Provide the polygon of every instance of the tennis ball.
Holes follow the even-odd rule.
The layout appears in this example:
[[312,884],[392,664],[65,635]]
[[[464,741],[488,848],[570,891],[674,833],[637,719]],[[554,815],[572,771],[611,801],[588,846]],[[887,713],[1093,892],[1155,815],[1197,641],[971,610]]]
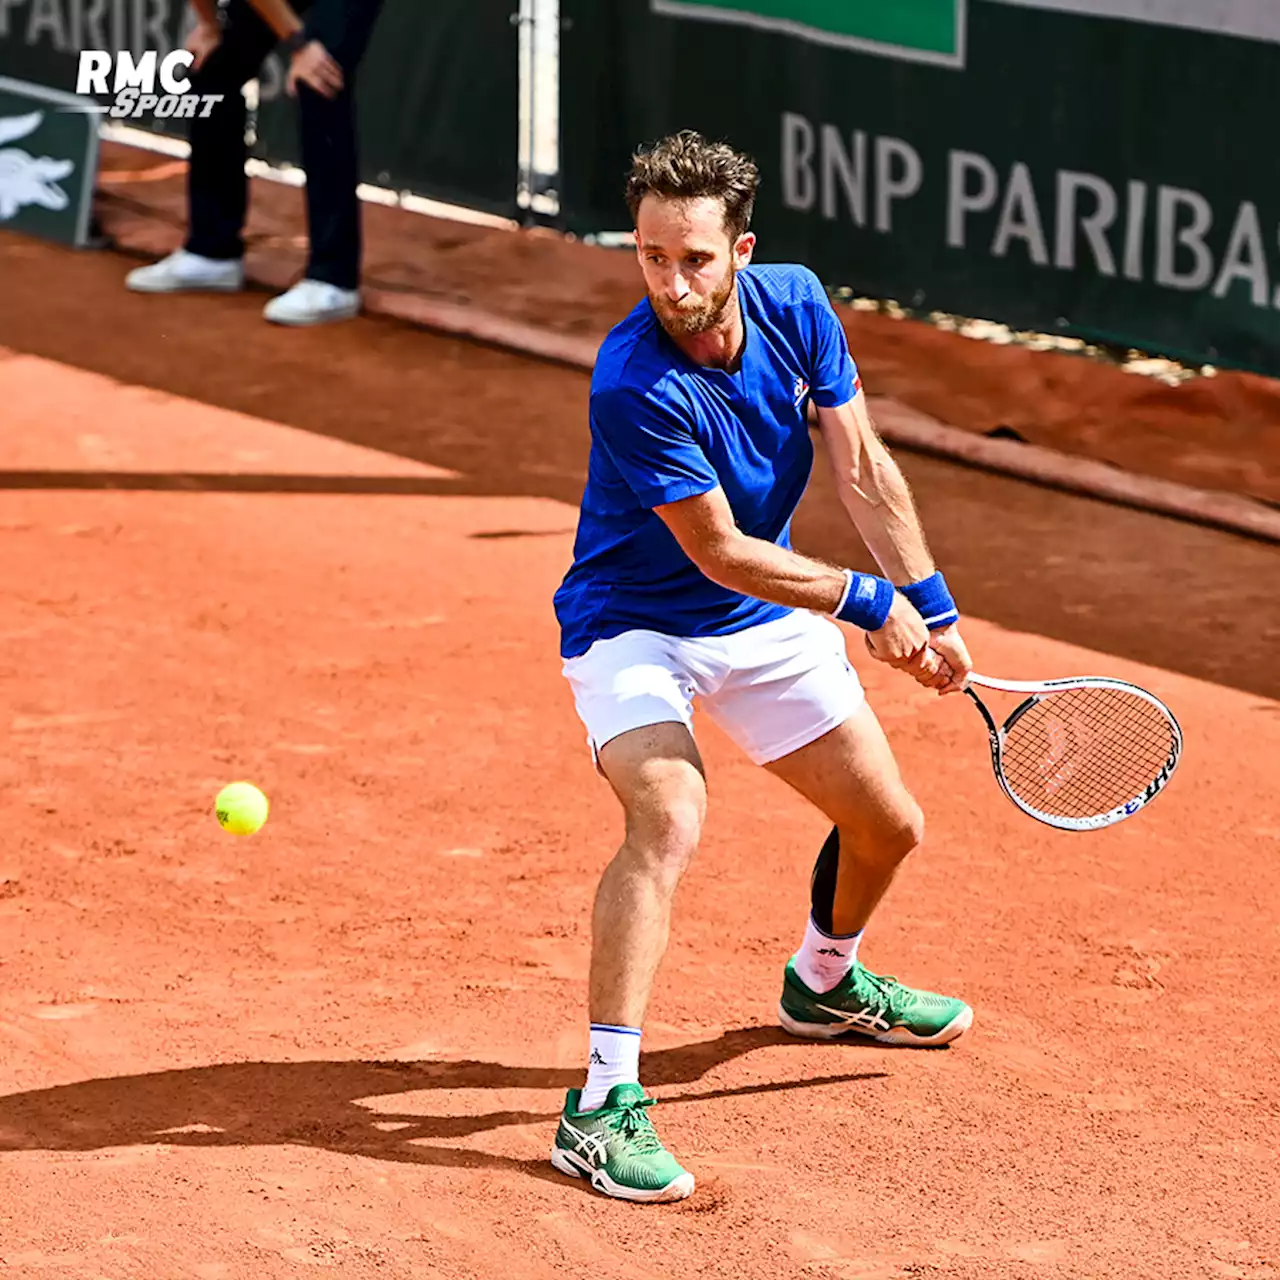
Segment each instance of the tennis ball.
[[218,794],[215,801],[215,815],[220,825],[230,833],[240,836],[252,834],[259,830],[267,819],[269,806],[267,798],[257,787],[248,782],[238,781],[227,785]]

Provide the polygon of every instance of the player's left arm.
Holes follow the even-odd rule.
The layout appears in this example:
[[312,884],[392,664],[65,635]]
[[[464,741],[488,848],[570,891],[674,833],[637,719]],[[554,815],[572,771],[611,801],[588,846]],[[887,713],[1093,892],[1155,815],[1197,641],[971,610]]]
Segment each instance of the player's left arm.
[[930,627],[930,645],[944,657],[955,675],[943,693],[962,690],[973,665],[959,629],[958,619],[929,550],[909,486],[898,465],[875,430],[860,387],[851,400],[834,407],[815,406],[820,432],[844,507],[886,577],[912,598]]

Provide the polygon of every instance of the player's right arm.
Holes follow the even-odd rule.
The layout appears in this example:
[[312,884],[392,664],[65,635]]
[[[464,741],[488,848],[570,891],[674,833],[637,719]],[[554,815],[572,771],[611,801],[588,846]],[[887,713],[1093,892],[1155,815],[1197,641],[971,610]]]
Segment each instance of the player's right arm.
[[[654,507],[685,553],[703,574],[726,589],[781,605],[834,615],[844,604],[850,580],[847,571],[741,532],[723,490],[718,486],[704,493]],[[875,631],[877,650],[884,660],[931,687],[942,688],[950,681],[950,669],[929,644],[929,633],[919,613],[899,591],[893,591],[888,615]]]

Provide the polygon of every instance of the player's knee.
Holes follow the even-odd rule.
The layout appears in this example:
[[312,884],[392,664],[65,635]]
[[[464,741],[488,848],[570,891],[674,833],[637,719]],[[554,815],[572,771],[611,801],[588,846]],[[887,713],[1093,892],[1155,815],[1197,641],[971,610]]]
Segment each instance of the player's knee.
[[880,864],[897,864],[922,843],[924,836],[924,815],[919,805],[909,794],[903,793],[895,802],[872,815],[865,815],[860,822],[850,824],[852,828],[849,846],[858,852],[853,856],[860,856]]
[[907,797],[902,813],[902,820],[899,837],[903,846],[903,856],[911,852],[923,843],[925,831],[925,819],[922,809],[914,799]]
[[887,852],[898,860],[903,859],[923,842],[925,823],[923,811],[912,797],[905,794],[886,817],[882,840]]
[[682,874],[696,851],[702,832],[704,808],[698,797],[668,797],[660,804],[633,818],[629,825],[628,844],[640,861],[653,871],[673,880]]

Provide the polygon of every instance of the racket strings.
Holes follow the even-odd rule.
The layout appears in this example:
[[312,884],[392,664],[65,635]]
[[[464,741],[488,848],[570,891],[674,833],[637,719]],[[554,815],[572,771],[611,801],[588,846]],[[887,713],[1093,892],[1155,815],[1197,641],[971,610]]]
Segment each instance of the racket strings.
[[1164,713],[1150,702],[1122,689],[1079,688],[1046,695],[1008,727],[1002,754],[1002,770],[1012,790],[1029,806],[1049,815],[1067,818],[1084,818],[1108,813],[1142,794],[1164,765],[1174,744],[1173,730]]

